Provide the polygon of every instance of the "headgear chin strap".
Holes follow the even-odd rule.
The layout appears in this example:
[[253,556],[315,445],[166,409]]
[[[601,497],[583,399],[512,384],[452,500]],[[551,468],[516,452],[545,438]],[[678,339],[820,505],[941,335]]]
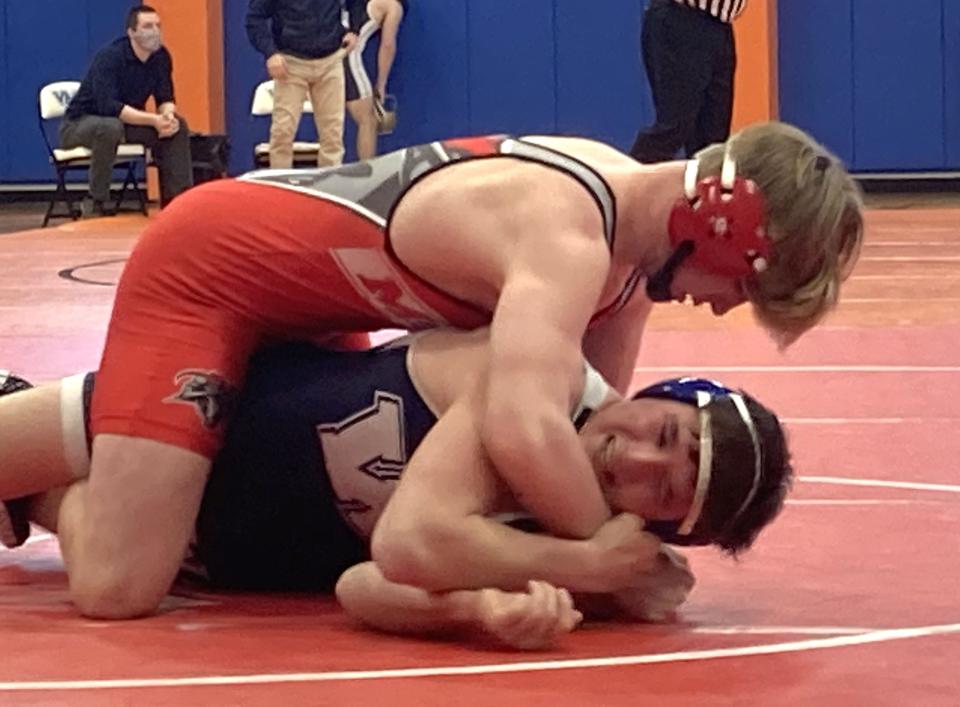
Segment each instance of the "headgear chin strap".
[[688,160],[684,177],[684,196],[674,206],[669,217],[668,231],[673,253],[664,265],[647,280],[647,295],[653,301],[671,300],[670,287],[677,268],[686,260],[708,273],[737,278],[764,271],[769,263],[770,243],[765,226],[765,203],[762,193],[753,181],[737,176],[736,165],[728,143],[726,147],[720,177],[713,176],[699,179],[699,160]]
[[695,532],[704,510],[716,465],[725,461],[716,457],[714,433],[717,421],[716,415],[724,415],[735,423],[741,425],[752,449],[753,465],[752,481],[736,511],[724,524],[724,528],[730,527],[746,510],[756,495],[762,477],[762,451],[759,435],[742,395],[718,383],[704,379],[680,378],[656,384],[638,392],[634,397],[668,399],[694,405],[699,410],[700,424],[700,447],[698,471],[694,497],[686,517],[681,521],[657,521],[648,523],[644,529],[659,536],[663,541],[680,545],[709,545],[717,539]]

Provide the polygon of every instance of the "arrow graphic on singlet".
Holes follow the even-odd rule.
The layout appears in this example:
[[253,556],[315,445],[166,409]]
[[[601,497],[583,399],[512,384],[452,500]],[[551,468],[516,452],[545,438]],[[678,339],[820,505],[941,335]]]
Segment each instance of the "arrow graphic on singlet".
[[381,454],[358,466],[358,470],[380,481],[390,481],[399,479],[404,468],[404,462],[399,460],[393,460],[384,458]]

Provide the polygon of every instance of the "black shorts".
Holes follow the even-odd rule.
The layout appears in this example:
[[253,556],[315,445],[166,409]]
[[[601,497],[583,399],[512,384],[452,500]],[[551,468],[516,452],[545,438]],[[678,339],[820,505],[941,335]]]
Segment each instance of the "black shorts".
[[373,84],[367,66],[367,61],[374,63],[377,50],[377,43],[370,40],[379,32],[379,25],[369,18],[362,26],[358,35],[358,41],[355,49],[344,58],[344,68],[346,92],[346,101],[352,101],[372,97],[374,92]]

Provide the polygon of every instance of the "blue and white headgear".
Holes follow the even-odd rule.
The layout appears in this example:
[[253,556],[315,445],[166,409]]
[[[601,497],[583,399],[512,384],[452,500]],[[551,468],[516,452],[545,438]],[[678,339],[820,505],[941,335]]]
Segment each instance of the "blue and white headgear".
[[[681,521],[665,521],[649,522],[645,528],[668,542],[680,545],[711,545],[723,531],[733,526],[754,500],[761,483],[763,467],[763,449],[756,423],[749,410],[742,394],[713,381],[699,378],[679,378],[658,383],[638,391],[633,398],[654,398],[678,401],[695,406],[699,410],[700,428],[700,446],[698,472],[693,501],[686,517]],[[732,515],[723,520],[721,527],[705,527],[704,512],[711,490],[721,472],[732,483],[724,483],[723,494],[735,493],[741,499]],[[732,475],[730,469],[747,465],[752,473]]]
[[[786,465],[786,447],[779,424],[774,415],[753,400],[752,405],[770,418],[766,423],[757,423],[744,395],[714,381],[698,378],[678,378],[659,382],[637,392],[632,398],[657,398],[685,403],[698,408],[700,427],[699,462],[694,497],[686,517],[680,521],[648,521],[644,528],[667,542],[680,545],[718,545],[735,552],[745,544],[742,538],[731,542],[736,535],[736,524],[754,501],[763,481],[765,446],[771,444],[772,464],[777,465],[778,454]],[[580,402],[573,411],[573,419],[578,430],[608,396],[612,388],[588,363],[585,367],[585,383]],[[779,434],[776,439],[768,439],[759,432],[760,428],[769,430],[772,422]]]

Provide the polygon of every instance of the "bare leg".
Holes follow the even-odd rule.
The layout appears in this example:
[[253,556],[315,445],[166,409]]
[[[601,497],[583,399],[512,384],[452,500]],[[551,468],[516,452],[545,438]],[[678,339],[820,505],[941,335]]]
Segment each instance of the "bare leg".
[[[76,453],[75,438],[69,437],[65,447],[66,426],[74,426],[78,419],[80,430],[70,430],[81,435],[79,454],[85,455],[82,421],[82,407],[79,411],[80,417],[71,414],[72,408],[64,415],[61,406],[62,383],[57,382],[0,398],[0,499],[11,499],[29,495],[68,484],[75,480],[77,460],[68,458]],[[70,396],[74,405],[82,406],[82,400],[79,394]]]
[[377,149],[378,127],[374,110],[372,96],[351,101],[346,104],[349,112],[357,126],[357,152],[359,160],[367,160],[377,155]]
[[102,433],[94,441],[90,478],[73,484],[63,497],[58,520],[61,547],[68,572],[71,595],[82,614],[96,618],[116,619],[143,616],[154,612],[174,581],[192,534],[210,464],[207,458],[184,449],[150,440]]

